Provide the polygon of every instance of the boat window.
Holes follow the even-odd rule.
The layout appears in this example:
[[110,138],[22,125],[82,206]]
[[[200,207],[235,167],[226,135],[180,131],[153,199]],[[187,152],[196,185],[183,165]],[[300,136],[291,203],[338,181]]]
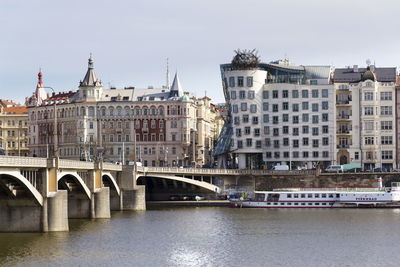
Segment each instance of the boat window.
[[315,198],[319,198],[319,194],[315,194]]
[[268,194],[267,201],[269,201],[274,202],[279,201],[280,194]]
[[263,193],[256,193],[255,196],[255,201],[264,201],[265,197],[265,194]]
[[305,205],[305,203],[301,203],[301,205]]
[[329,198],[333,198],[333,194],[329,194]]
[[320,203],[315,203],[315,205],[320,205]]
[[301,198],[305,198],[305,194],[301,194]]
[[286,204],[282,202],[281,204],[280,202],[280,205],[284,205]]
[[274,203],[274,205],[278,205],[278,203]]
[[298,194],[294,194],[294,198],[298,198]]
[[308,203],[309,206],[313,205],[311,204],[313,203]]
[[287,194],[287,198],[291,198],[292,196],[292,194]]
[[308,194],[308,198],[312,198],[312,194]]
[[289,202],[288,204],[287,202],[287,205],[291,205],[293,204]]
[[295,204],[294,202],[294,205],[298,205],[297,201]]
[[272,203],[268,202],[267,205],[270,205]]
[[326,203],[322,203],[322,205],[326,205]]
[[326,198],[326,194],[321,194],[322,199],[323,198]]

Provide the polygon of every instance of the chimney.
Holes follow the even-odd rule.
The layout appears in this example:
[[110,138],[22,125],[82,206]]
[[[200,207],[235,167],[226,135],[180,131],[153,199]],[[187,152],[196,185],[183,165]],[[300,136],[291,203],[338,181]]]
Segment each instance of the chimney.
[[353,72],[358,72],[359,70],[358,69],[358,65],[353,65]]

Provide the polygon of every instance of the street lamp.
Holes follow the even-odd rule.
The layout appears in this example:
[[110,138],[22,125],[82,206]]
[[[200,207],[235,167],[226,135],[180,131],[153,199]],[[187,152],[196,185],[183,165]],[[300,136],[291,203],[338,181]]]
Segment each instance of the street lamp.
[[[54,153],[54,157],[58,158],[58,142],[57,125],[57,114],[56,105],[56,101],[54,98],[54,127],[53,131]],[[44,88],[51,89],[55,97],[55,91],[52,87],[46,86],[48,87],[42,87]]]

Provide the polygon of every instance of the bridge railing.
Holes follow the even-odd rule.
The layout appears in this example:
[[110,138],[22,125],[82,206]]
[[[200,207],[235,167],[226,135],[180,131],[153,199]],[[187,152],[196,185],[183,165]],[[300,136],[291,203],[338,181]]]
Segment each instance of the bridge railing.
[[317,172],[314,170],[304,170],[282,171],[260,170],[254,170],[248,169],[250,170],[232,169],[216,169],[194,168],[185,168],[163,167],[138,167],[137,170],[143,172],[152,172],[165,173],[184,174],[188,174],[211,175],[269,175],[313,175]]
[[0,166],[3,167],[39,167],[39,168],[48,166],[47,165],[47,160],[46,158],[28,157],[5,156],[0,156]]
[[88,162],[82,161],[70,160],[60,159],[58,163],[58,167],[60,168],[71,169],[94,169],[95,167],[94,162]]
[[110,171],[122,171],[122,165],[115,164],[111,163],[103,163],[103,170]]

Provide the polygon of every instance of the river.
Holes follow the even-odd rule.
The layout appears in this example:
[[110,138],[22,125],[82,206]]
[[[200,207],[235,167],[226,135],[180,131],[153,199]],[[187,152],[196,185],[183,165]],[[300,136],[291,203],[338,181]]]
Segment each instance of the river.
[[0,233],[0,266],[7,266],[398,266],[400,262],[399,244],[400,238],[400,209],[237,209],[227,208],[187,207],[185,208],[168,208],[152,209],[142,212],[114,212],[111,219],[101,220],[70,220],[70,232],[46,233]]

